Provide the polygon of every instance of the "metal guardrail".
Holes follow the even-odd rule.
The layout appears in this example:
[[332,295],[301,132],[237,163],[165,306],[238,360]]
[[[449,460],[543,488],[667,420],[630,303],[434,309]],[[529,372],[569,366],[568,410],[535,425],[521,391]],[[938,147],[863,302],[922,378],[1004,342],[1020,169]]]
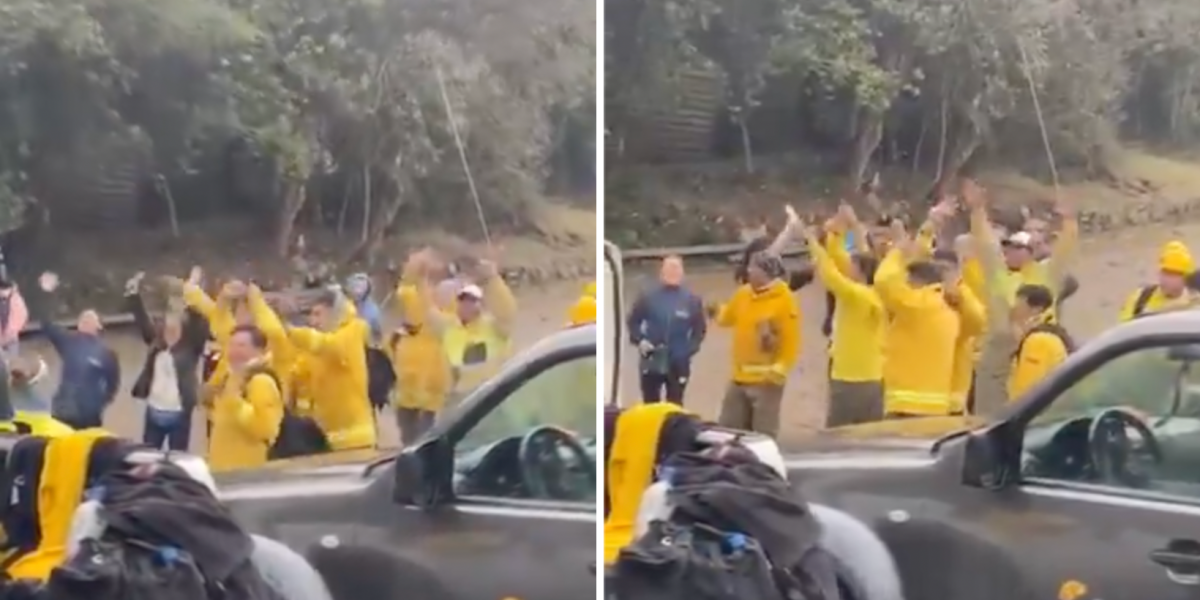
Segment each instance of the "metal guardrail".
[[[122,330],[128,329],[134,326],[134,320],[132,315],[128,314],[116,314],[114,315],[101,315],[101,322],[106,329]],[[36,338],[45,334],[40,323],[32,321],[21,330],[20,339]],[[69,330],[74,330],[76,325],[76,320],[71,319],[67,320],[59,320],[53,321],[56,325]]]
[[[657,260],[674,255],[684,258],[709,258],[736,257],[744,251],[746,244],[742,243],[728,243],[724,244],[710,244],[689,246],[654,248],[636,248],[622,249],[621,253],[624,262]],[[781,251],[781,256],[808,256],[808,250],[806,245],[790,244]]]

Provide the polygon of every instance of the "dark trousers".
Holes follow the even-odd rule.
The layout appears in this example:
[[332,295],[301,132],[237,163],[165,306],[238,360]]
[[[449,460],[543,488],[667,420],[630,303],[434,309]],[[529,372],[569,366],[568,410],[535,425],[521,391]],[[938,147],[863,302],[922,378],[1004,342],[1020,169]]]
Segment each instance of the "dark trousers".
[[407,445],[412,444],[434,425],[436,418],[436,412],[412,408],[395,408],[395,419],[401,435],[402,444]]
[[91,428],[99,428],[103,426],[102,416],[57,416],[52,414],[52,417],[75,430],[79,430]]
[[145,410],[144,415],[143,444],[157,450],[165,448],[172,451],[187,451],[189,447],[193,411],[187,409],[181,413],[178,421],[168,427],[164,427],[154,422],[149,415],[149,410]]
[[640,376],[640,385],[643,403],[654,403],[662,401],[665,393],[665,399],[670,402],[681,405],[690,375],[690,364],[669,365],[665,373],[643,370]]

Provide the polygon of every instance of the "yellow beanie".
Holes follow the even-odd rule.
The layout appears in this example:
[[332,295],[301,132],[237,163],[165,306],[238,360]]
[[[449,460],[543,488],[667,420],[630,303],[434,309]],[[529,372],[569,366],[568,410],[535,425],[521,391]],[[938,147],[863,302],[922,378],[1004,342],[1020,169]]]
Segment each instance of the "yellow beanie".
[[1166,243],[1163,248],[1160,255],[1159,266],[1161,271],[1186,275],[1195,271],[1195,264],[1191,254],[1187,247],[1182,242],[1176,241]]

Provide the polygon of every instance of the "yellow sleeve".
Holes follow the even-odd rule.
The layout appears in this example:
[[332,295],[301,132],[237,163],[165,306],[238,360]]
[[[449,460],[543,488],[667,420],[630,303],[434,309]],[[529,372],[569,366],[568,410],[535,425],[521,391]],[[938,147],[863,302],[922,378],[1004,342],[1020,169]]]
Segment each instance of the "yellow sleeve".
[[[811,253],[815,264],[818,276],[827,289],[840,301],[864,303],[882,308],[878,295],[866,286],[850,279],[844,274],[846,271],[841,268],[832,252],[828,252],[818,244],[814,244],[810,242]],[[849,257],[842,246],[842,253]]]
[[260,289],[252,287],[248,293],[247,302],[255,324],[263,333],[267,340],[272,352],[281,353],[290,343],[286,329],[278,315],[268,304],[265,300]]
[[363,353],[366,345],[366,324],[363,320],[356,318],[340,326],[334,332],[324,332],[311,328],[294,328],[289,330],[291,343],[302,350],[336,362],[341,365],[347,365],[355,353]]
[[717,325],[721,327],[733,327],[736,322],[736,318],[740,310],[741,299],[744,294],[744,287],[739,287],[734,293],[728,302],[721,305],[715,320]]
[[182,294],[184,301],[188,307],[194,310],[204,317],[211,324],[217,317],[219,309],[218,303],[211,298],[197,285],[189,283],[184,285]]
[[1119,317],[1119,322],[1125,322],[1133,319],[1137,301],[1142,292],[1142,288],[1139,288],[1128,296],[1120,312]]
[[495,275],[483,287],[485,305],[492,318],[495,325],[503,337],[510,337],[517,312],[517,303],[515,297],[510,288],[501,276]]
[[1039,382],[1052,370],[1064,361],[1067,356],[1067,350],[1059,337],[1051,333],[1037,332],[1028,336],[1025,340],[1013,371],[1013,377],[1014,383],[1010,390],[1010,399],[1016,399],[1034,385]]
[[270,375],[259,374],[251,377],[245,386],[244,399],[238,418],[239,424],[252,436],[269,444],[274,443],[279,433],[280,424],[283,417],[284,410],[281,392],[277,383]]
[[964,282],[974,295],[976,299],[981,302],[986,292],[986,283],[985,274],[981,262],[975,258],[969,258],[962,264],[961,275]]
[[[845,245],[846,233],[842,231],[832,231],[826,237],[824,249],[827,256],[831,259],[834,266],[842,273],[850,273],[852,266],[852,260],[850,255],[846,250]],[[813,243],[810,239],[809,245],[811,253],[815,255],[817,251],[821,249],[820,244]]]
[[793,369],[799,358],[801,347],[801,339],[799,318],[800,312],[799,305],[794,295],[788,294],[786,308],[775,315],[776,329],[779,333],[779,349],[772,370],[782,379],[786,379],[787,374]]
[[956,310],[960,317],[960,327],[963,335],[973,337],[981,334],[986,330],[987,320],[985,307],[965,281],[959,284],[960,301]]
[[921,252],[921,257],[927,257],[932,255],[935,245],[935,231],[931,223],[927,222],[919,229],[915,238],[916,243]]
[[1057,291],[1061,286],[1070,268],[1078,244],[1079,234],[1078,221],[1074,218],[1068,218],[1063,220],[1062,227],[1055,241],[1047,264],[1048,282],[1052,289]]
[[900,312],[916,305],[919,301],[919,296],[915,289],[910,286],[906,279],[906,264],[901,252],[897,249],[892,249],[887,254],[877,270],[875,281],[875,287],[885,308],[891,311]]

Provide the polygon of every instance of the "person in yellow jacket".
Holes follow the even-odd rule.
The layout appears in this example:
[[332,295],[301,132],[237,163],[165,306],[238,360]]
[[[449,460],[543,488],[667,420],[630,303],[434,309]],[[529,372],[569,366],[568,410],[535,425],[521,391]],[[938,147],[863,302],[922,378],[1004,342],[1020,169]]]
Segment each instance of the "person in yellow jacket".
[[1180,241],[1170,241],[1160,250],[1159,263],[1159,275],[1156,283],[1144,286],[1131,294],[1123,306],[1120,316],[1122,322],[1144,315],[1195,306],[1200,300],[1200,296],[1193,290],[1189,288],[1189,280],[1195,276],[1196,265],[1188,247]]
[[970,261],[960,267],[960,257],[955,251],[935,251],[932,257],[943,271],[943,293],[948,304],[954,309],[959,318],[959,330],[955,341],[954,358],[951,379],[951,414],[969,413],[969,399],[974,380],[974,373],[978,352],[978,341],[986,330],[987,323],[986,308],[978,296],[967,272],[970,268]]
[[1012,310],[1011,319],[1018,331],[1018,343],[1007,385],[1009,401],[1015,401],[1065,360],[1072,349],[1073,343],[1064,329],[1056,323],[1054,308],[1054,293],[1046,286],[1026,283],[1017,290],[1017,301]]
[[472,282],[457,290],[454,314],[439,313],[442,344],[451,367],[454,383],[451,393],[451,401],[456,402],[494,374],[511,353],[511,334],[517,308],[515,297],[505,281],[499,274],[497,265],[488,259],[479,262],[472,276]]
[[730,300],[718,310],[716,325],[732,329],[732,379],[722,402],[719,421],[723,426],[758,432],[774,437],[779,431],[782,399],[788,376],[800,356],[800,308],[788,285],[780,279],[785,271],[779,257],[775,253],[759,252],[751,257],[747,270],[747,281],[736,290]]
[[950,391],[960,319],[955,309],[947,302],[943,274],[937,265],[924,257],[924,250],[918,242],[907,237],[902,225],[896,224],[895,246],[882,261],[875,277],[875,287],[890,317],[887,327],[883,371],[884,391],[884,414],[889,417],[938,416],[952,414],[956,408]]
[[368,325],[356,315],[353,304],[339,289],[325,289],[316,300],[310,311],[310,326],[288,329],[290,342],[305,358],[309,371],[311,415],[325,435],[332,450],[371,448],[377,444],[374,412],[368,397],[367,359],[365,350],[369,337]]
[[596,292],[596,282],[591,282],[586,285],[583,293],[574,305],[569,309],[567,322],[569,327],[573,327],[585,324],[596,322],[597,305]]
[[442,347],[441,336],[429,312],[439,310],[431,300],[429,276],[430,255],[427,250],[415,254],[407,261],[394,296],[400,319],[400,325],[389,341],[388,348],[392,355],[396,379],[394,399],[395,417],[404,444],[411,444],[433,425],[436,417],[443,407],[451,386],[450,364]]
[[[883,416],[883,390],[882,381],[884,332],[887,316],[881,299],[872,285],[877,262],[873,255],[860,253],[842,260],[848,265],[847,273],[839,268],[833,256],[846,253],[845,229],[840,227],[826,232],[826,246],[822,246],[815,231],[805,230],[805,237],[819,279],[836,300],[830,348],[829,404],[826,419],[826,428],[880,420]],[[835,221],[834,226],[841,225],[841,221]]]
[[222,381],[215,382],[219,390],[212,402],[210,444],[207,460],[213,472],[254,468],[264,465],[268,460],[268,451],[277,439],[284,412],[284,399],[277,375],[271,370],[266,336],[254,325],[239,325],[230,333],[227,348],[228,368]]
[[971,234],[975,244],[975,251],[983,264],[995,264],[986,275],[988,282],[994,277],[1010,307],[1015,303],[1016,290],[1023,284],[1040,284],[1056,291],[1062,289],[1067,278],[1067,272],[1078,244],[1078,222],[1068,203],[1060,199],[1055,207],[1061,218],[1061,227],[1048,257],[1039,260],[1037,249],[1038,239],[1028,231],[1016,231],[1005,236],[997,243],[994,229],[988,217],[985,197],[980,186],[968,180],[963,182],[964,188],[963,199],[970,213]]

